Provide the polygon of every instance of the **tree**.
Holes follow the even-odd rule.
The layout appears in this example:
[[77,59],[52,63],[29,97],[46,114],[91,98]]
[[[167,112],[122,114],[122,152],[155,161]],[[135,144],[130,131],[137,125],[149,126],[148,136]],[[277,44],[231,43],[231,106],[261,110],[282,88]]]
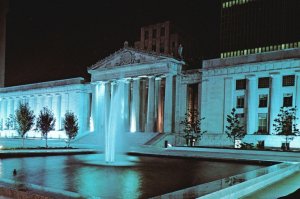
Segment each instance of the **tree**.
[[6,129],[10,130],[14,130],[16,127],[16,119],[15,115],[11,114],[10,114],[8,118],[6,119],[5,123]]
[[185,116],[184,120],[179,123],[184,126],[184,134],[182,135],[186,140],[186,144],[190,146],[193,146],[193,143],[199,140],[201,140],[202,135],[205,133],[206,133],[206,131],[202,131],[201,126],[201,121],[205,119],[206,118],[201,118],[199,117],[199,113],[197,109],[192,110],[188,109],[185,115]]
[[55,121],[56,121],[53,114],[51,110],[46,107],[42,107],[44,108],[41,110],[36,122],[36,130],[41,131],[43,137],[45,138],[46,142],[46,148],[48,147],[47,142],[48,137],[48,133],[52,130],[54,130]]
[[74,113],[70,111],[67,111],[65,115],[65,117],[63,121],[64,128],[67,136],[68,136],[68,147],[70,147],[70,143],[72,139],[74,139],[77,135],[79,127],[78,126],[78,120]]
[[30,110],[28,103],[20,103],[15,113],[16,117],[16,122],[17,126],[16,127],[17,131],[21,137],[22,138],[23,148],[24,146],[24,138],[27,132],[33,127],[35,118],[34,114],[32,110]]
[[242,139],[246,134],[244,127],[241,123],[235,108],[232,108],[231,114],[226,116],[228,117],[227,118],[228,126],[226,126],[226,130],[227,129],[225,132],[229,138],[233,141],[233,144],[234,146],[237,139]]
[[275,124],[274,122],[273,126],[275,131],[277,135],[281,135],[285,136],[285,144],[284,149],[288,150],[289,148],[289,143],[292,139],[293,141],[293,136],[296,136],[300,134],[299,130],[296,125],[296,120],[299,118],[296,118],[296,112],[297,108],[295,107],[287,108],[289,107],[281,107],[280,110],[279,115],[278,113],[277,118],[274,119]]

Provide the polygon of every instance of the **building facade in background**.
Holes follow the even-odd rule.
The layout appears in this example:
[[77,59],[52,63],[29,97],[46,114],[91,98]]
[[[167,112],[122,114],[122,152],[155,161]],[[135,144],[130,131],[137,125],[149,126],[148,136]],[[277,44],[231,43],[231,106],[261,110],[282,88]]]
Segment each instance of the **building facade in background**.
[[300,47],[300,25],[298,21],[300,17],[300,1],[296,0],[222,0],[221,15],[220,46],[221,54],[221,58],[260,53]]
[[4,87],[5,77],[5,56],[6,38],[6,17],[8,10],[8,0],[1,0],[0,3],[0,87]]
[[[227,58],[223,58],[204,61],[202,72],[201,116],[206,118],[203,122],[202,128],[206,129],[210,134],[221,139],[214,139],[214,142],[208,141],[213,145],[226,145],[226,134],[227,116],[234,107],[241,121],[246,128],[247,135],[243,141],[250,143],[257,144],[259,140],[265,140],[265,146],[272,147],[279,147],[284,140],[284,136],[277,136],[273,125],[275,120],[280,112],[280,107],[300,107],[300,48],[293,49]],[[297,137],[291,143],[292,147],[300,147],[299,143],[300,139]],[[298,108],[295,116],[300,119],[300,109]],[[300,121],[298,118],[296,127],[300,128]]]
[[200,54],[199,47],[192,37],[187,35],[176,26],[168,20],[164,22],[141,27],[140,36],[140,40],[134,43],[134,48],[147,51],[151,51],[159,54],[163,54],[172,56],[177,59],[183,59],[187,62],[193,64],[199,58]]

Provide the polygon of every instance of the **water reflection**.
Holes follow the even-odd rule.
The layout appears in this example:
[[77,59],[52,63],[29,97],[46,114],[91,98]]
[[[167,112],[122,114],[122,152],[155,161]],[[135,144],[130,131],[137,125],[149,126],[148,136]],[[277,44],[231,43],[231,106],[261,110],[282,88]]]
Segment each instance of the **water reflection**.
[[[85,161],[94,157],[90,155],[77,155],[75,156],[56,156],[42,157],[2,159],[0,163],[0,178],[16,179],[25,182],[53,188],[66,190],[79,193],[85,196],[94,196],[106,198],[147,198],[171,192],[177,190],[231,176],[260,168],[263,166],[232,163],[203,161],[187,159],[164,158],[148,157],[141,157],[134,167],[108,167],[96,165],[88,165]],[[12,172],[15,167],[18,172],[17,176],[13,177]]]

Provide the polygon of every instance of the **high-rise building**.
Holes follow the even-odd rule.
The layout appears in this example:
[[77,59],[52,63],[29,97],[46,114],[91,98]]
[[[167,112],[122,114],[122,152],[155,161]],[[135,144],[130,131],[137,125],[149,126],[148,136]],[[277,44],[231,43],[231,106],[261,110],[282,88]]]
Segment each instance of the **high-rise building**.
[[5,54],[6,36],[6,17],[8,6],[8,1],[4,0],[1,0],[0,3],[0,87],[4,87],[5,75]]
[[298,20],[300,17],[300,0],[222,0],[221,17],[221,31],[220,38],[221,58],[259,53],[300,47],[300,24]]

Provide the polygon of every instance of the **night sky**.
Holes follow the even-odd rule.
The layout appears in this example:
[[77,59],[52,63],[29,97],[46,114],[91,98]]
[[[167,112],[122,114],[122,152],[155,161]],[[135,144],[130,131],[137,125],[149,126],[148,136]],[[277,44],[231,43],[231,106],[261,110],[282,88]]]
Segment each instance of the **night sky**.
[[133,42],[139,40],[140,26],[169,20],[173,22],[183,30],[197,39],[205,51],[202,57],[207,58],[217,57],[218,53],[220,9],[218,0],[192,0],[184,1],[154,0],[150,1],[134,0],[130,1],[126,0],[90,0],[86,1],[64,0],[10,0],[10,7],[7,19],[6,69],[6,86],[16,85],[69,78],[82,76],[89,81],[88,67],[121,48],[125,40],[129,41],[129,45],[133,47]]

